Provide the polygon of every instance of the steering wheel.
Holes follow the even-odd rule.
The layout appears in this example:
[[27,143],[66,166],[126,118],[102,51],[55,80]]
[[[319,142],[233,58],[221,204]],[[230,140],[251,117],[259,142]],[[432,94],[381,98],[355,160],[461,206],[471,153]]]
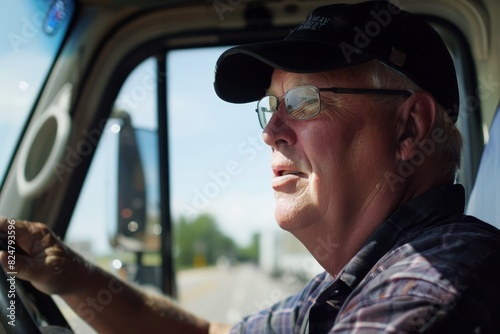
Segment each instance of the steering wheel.
[[[67,328],[70,328],[57,306],[51,298],[35,289],[29,282],[19,280],[13,275],[8,275],[3,268],[0,268],[0,321],[7,334],[22,334],[73,333]],[[38,308],[45,311],[44,316],[51,325],[46,327],[39,327],[27,307],[25,303],[18,292],[22,288],[24,293],[29,293],[36,301]]]

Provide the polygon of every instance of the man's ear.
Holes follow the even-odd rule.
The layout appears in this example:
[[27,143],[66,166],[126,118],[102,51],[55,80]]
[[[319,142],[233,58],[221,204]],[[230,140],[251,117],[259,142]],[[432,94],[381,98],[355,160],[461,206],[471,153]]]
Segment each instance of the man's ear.
[[406,102],[401,105],[398,114],[399,119],[398,124],[398,158],[404,161],[410,160],[413,156],[419,145],[428,135],[433,128],[438,110],[437,103],[432,95],[426,92],[415,92],[412,96],[408,98]]

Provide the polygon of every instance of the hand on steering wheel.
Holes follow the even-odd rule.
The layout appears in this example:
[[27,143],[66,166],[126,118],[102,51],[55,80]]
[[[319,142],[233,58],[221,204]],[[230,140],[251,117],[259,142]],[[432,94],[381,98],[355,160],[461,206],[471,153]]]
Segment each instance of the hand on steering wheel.
[[[0,272],[0,309],[1,322],[7,332],[34,334],[51,332],[56,333],[67,332],[68,324],[53,301],[47,294],[59,294],[70,291],[71,284],[70,280],[75,280],[72,275],[62,275],[63,271],[70,265],[75,266],[84,264],[82,260],[59,240],[45,224],[35,223],[0,218],[0,248],[3,252],[0,257],[2,268]],[[22,287],[24,291],[28,290],[30,295],[35,299],[38,309],[51,324],[56,324],[57,326],[39,328],[20,296],[17,289]]]

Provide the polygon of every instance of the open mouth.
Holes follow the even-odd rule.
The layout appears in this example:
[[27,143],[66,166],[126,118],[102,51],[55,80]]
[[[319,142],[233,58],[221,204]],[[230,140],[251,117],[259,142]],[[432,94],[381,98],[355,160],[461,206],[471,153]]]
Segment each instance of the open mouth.
[[301,172],[297,171],[286,170],[277,171],[279,172],[275,174],[277,177],[294,176],[301,177],[305,177],[305,174]]
[[281,165],[277,164],[272,167],[272,169],[275,177],[287,177],[285,176],[294,177],[292,176],[300,177],[304,177],[307,175],[306,174],[300,171],[297,166],[291,165],[284,165],[286,164]]
[[298,175],[303,174],[299,172],[289,171],[280,171],[279,175],[281,176],[292,175]]

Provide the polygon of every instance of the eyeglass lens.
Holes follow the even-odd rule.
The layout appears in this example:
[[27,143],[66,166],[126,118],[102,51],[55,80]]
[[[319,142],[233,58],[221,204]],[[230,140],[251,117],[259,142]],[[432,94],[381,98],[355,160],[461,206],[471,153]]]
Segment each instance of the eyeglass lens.
[[306,119],[314,116],[319,113],[320,105],[319,90],[313,86],[301,86],[289,90],[281,100],[272,95],[265,96],[258,103],[257,109],[260,125],[264,128],[271,118],[273,113],[274,113],[283,101],[284,103],[288,114],[297,119]]

